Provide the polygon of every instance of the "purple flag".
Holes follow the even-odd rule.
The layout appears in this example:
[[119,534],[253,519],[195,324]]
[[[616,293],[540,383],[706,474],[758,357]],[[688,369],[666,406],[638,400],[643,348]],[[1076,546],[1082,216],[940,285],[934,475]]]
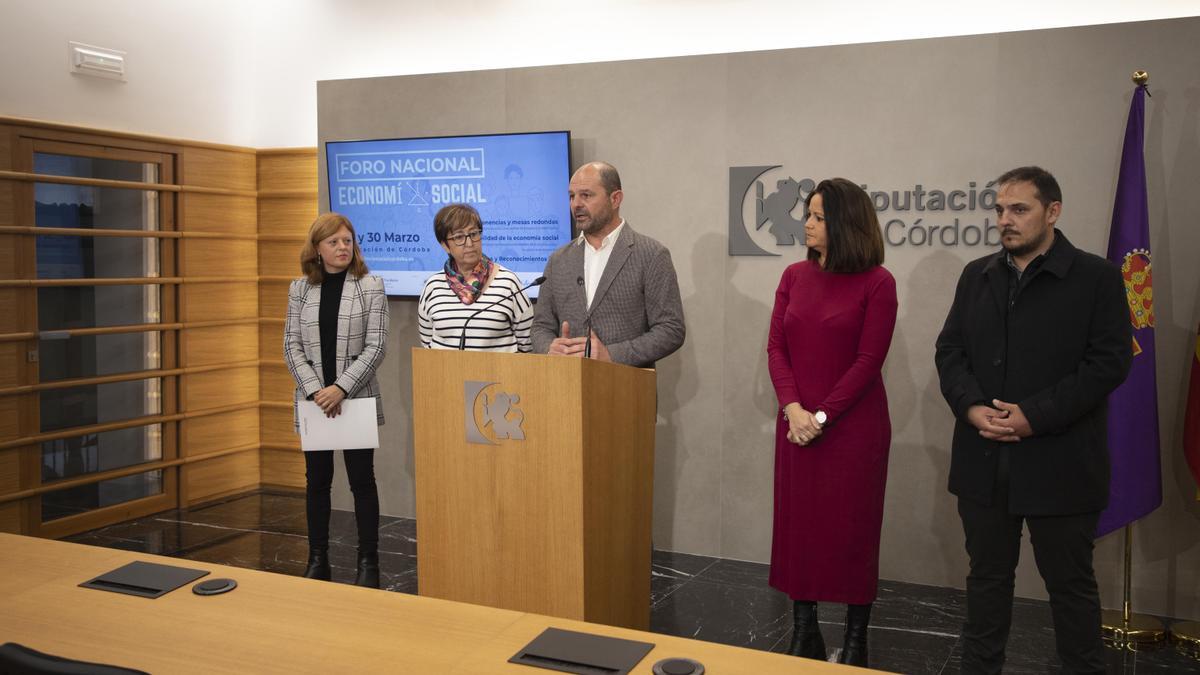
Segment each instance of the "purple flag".
[[1146,179],[1143,154],[1145,87],[1139,84],[1134,90],[1125,134],[1107,257],[1121,268],[1133,329],[1133,363],[1127,380],[1109,395],[1108,442],[1112,468],[1109,506],[1101,515],[1097,529],[1097,537],[1123,527],[1157,509],[1162,500],[1155,364],[1154,319]]

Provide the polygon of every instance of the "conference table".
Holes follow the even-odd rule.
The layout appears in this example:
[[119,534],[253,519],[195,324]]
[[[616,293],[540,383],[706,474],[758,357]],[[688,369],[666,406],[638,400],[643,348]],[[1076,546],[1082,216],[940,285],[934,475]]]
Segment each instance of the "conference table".
[[[658,634],[226,566],[10,534],[0,533],[0,642],[16,642],[49,654],[160,673],[495,673],[535,675],[553,671],[507,662],[515,653],[549,627],[648,642],[656,645],[631,673],[652,673],[652,664],[664,658],[685,657],[704,663],[707,674],[849,672],[846,666]],[[222,595],[202,596],[192,592],[191,583],[155,599],[79,587],[81,583],[135,560],[210,571],[201,580],[233,578],[238,588]]]

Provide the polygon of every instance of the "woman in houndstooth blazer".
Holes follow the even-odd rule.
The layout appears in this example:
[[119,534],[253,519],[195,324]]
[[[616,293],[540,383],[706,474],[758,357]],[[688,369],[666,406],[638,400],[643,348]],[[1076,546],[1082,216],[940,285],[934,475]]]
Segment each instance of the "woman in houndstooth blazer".
[[[385,423],[376,372],[384,358],[389,319],[387,299],[381,277],[368,275],[352,224],[345,216],[329,212],[314,220],[300,257],[304,277],[291,282],[284,335],[284,357],[296,382],[295,401],[314,400],[330,417],[340,414],[344,398],[376,398],[378,425]],[[373,448],[343,450],[343,456],[354,500],[358,535],[357,586],[379,587],[378,537],[379,503],[373,468]],[[304,577],[329,580],[331,576],[328,553],[331,488],[334,469],[333,451],[304,452],[306,467],[306,511],[310,553]]]

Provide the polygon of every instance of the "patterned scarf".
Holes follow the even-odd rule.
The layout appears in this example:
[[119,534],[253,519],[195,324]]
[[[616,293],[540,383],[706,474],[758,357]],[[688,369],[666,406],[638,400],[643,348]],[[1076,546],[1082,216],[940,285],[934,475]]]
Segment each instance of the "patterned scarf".
[[447,261],[444,266],[444,271],[451,289],[459,298],[463,304],[470,305],[478,298],[482,291],[483,286],[491,275],[493,262],[485,255],[481,255],[481,261],[465,276],[459,272],[452,257],[448,257]]

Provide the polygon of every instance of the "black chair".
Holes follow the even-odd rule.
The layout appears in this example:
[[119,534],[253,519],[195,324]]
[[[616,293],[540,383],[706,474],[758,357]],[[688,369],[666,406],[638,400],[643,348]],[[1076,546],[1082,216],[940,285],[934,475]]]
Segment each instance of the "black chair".
[[0,644],[0,675],[150,675],[144,671],[59,657],[43,653],[16,643]]

